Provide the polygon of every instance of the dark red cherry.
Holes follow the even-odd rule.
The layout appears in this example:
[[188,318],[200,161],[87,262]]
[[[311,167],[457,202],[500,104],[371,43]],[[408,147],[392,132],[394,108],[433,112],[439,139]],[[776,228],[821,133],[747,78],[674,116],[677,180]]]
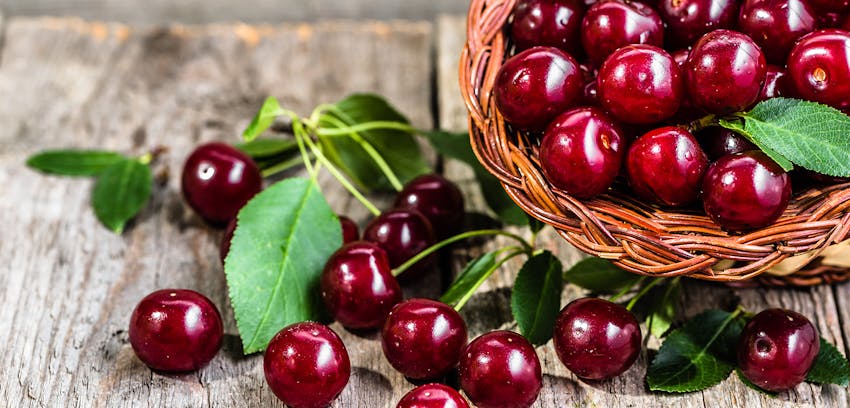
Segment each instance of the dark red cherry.
[[500,330],[485,334],[472,341],[467,347],[462,356],[459,367],[459,375],[461,387],[472,403],[481,408],[526,408],[531,406],[537,398],[542,387],[542,371],[538,357],[532,345],[524,338],[518,334]]
[[697,107],[714,114],[727,114],[743,110],[755,102],[759,96],[766,74],[766,62],[761,50],[748,36],[731,30],[715,30],[699,39],[691,51],[686,64],[686,82],[690,100]]
[[584,298],[573,301],[562,310],[555,324],[553,340],[555,349],[561,362],[571,371],[581,378],[592,380],[602,380],[620,375],[633,365],[637,358],[641,349],[641,331],[635,318],[626,308],[611,302],[596,298]]
[[684,93],[684,86],[680,71],[674,60],[666,51],[651,45],[631,45],[619,49],[609,56],[598,73],[598,96],[602,106],[617,120],[630,124],[646,124],[657,123],[674,115],[679,109]]
[[320,281],[321,292],[324,303],[333,318],[345,327],[351,329],[371,329],[381,327],[393,306],[401,301],[403,297],[402,290],[391,272],[388,258],[384,250],[371,242],[357,241],[343,246],[330,257],[323,270]]
[[334,401],[348,383],[351,371],[349,356],[343,343],[336,333],[326,326],[313,322],[303,322],[287,326],[274,336],[265,352],[264,359],[264,374],[270,389],[285,404],[293,408],[322,408]]
[[213,225],[223,225],[230,221],[247,202],[262,189],[262,177],[259,169],[250,157],[233,147],[223,143],[209,143],[200,146],[188,157],[184,165],[182,175],[182,190],[185,201],[203,218]]
[[642,199],[660,204],[672,206],[680,206],[692,203],[698,199],[703,176],[709,165],[708,159],[695,138],[686,129],[672,126],[655,129],[638,138],[629,148],[626,163],[629,183],[634,192]]
[[457,311],[445,304],[434,300],[414,298],[400,303],[394,307],[385,322],[381,333],[382,347],[385,357],[392,366],[407,377],[415,379],[434,379],[444,375],[457,365],[467,340],[467,329],[464,321]]
[[761,151],[749,151],[723,157],[710,166],[703,180],[703,198],[705,211],[714,221],[726,230],[735,231],[742,231],[765,227],[771,224],[780,217],[788,205],[792,192],[790,178],[786,172]]
[[780,309],[768,309],[759,313],[748,322],[742,333],[738,349],[738,364],[744,376],[757,386],[766,390],[776,392],[788,390],[804,381],[820,350],[820,343],[818,331],[806,317],[793,311]]
[[418,177],[406,184],[403,189],[396,197],[394,207],[417,210],[429,220],[438,239],[447,238],[460,230],[463,226],[464,214],[464,199],[462,193],[456,184],[437,174],[426,174]]
[[601,66],[608,56],[616,50],[624,46],[632,44],[647,44],[662,47],[664,40],[664,27],[660,17],[651,7],[638,1],[622,0],[603,0],[594,4],[585,15],[582,21],[581,40],[585,51],[592,62],[597,66]]
[[543,130],[551,120],[564,111],[576,105],[580,99],[584,82],[577,62],[573,57],[556,48],[548,47],[534,47],[509,58],[498,72],[494,88],[494,94],[496,105],[506,120],[516,127],[525,130]]
[[469,408],[469,406],[464,398],[455,390],[445,385],[436,383],[432,383],[417,387],[406,394],[399,402],[396,408]]
[[817,10],[821,12],[821,14],[840,13],[846,12],[850,11],[850,0],[807,0],[810,5]]
[[[429,221],[422,214],[415,210],[401,209],[394,209],[383,213],[371,221],[364,230],[363,239],[374,243],[386,251],[392,268],[396,268],[414,256],[435,243],[434,235]],[[399,279],[416,277],[429,270],[433,265],[434,256],[429,256],[414,265],[399,275]]]
[[839,27],[846,31],[850,31],[850,14],[849,14],[842,16],[842,20]]
[[738,16],[738,0],[660,0],[657,6],[658,12],[667,26],[665,37],[670,48],[683,48],[691,45],[704,34],[717,29],[734,27]]
[[813,32],[801,38],[792,50],[788,60],[788,77],[794,88],[796,95],[804,99],[822,103],[843,110],[850,108],[850,50],[850,32],[834,29]]
[[538,46],[548,46],[558,48],[573,55],[579,51],[579,30],[585,10],[585,6],[583,0],[519,0],[515,6],[511,28],[511,38],[519,51]]
[[755,145],[742,136],[730,130],[719,127],[711,127],[700,131],[698,139],[703,149],[710,161],[715,161],[725,156],[752,150],[759,149]]
[[789,94],[787,82],[788,83],[786,71],[781,67],[774,65],[767,65],[766,75],[765,80],[757,100],[758,102],[776,97],[785,96]]
[[783,66],[791,49],[799,38],[815,29],[816,25],[815,13],[805,0],[745,0],[741,6],[738,18],[738,29],[749,36],[761,49],[769,62]]
[[590,198],[607,190],[619,173],[625,152],[625,148],[621,131],[607,115],[598,108],[586,107],[571,110],[559,116],[546,130],[540,148],[540,160],[542,169],[548,180],[556,187],[579,198]]
[[360,239],[359,234],[359,230],[357,224],[353,220],[348,217],[344,216],[338,216],[340,221],[343,235],[343,244],[347,244],[356,241]]
[[230,249],[231,243],[237,224],[237,218],[235,217],[229,221],[227,226],[222,237],[219,248],[220,253],[219,253],[222,264],[223,265],[228,254]]
[[153,370],[168,372],[184,372],[197,370],[210,362],[221,347],[223,335],[223,325],[219,311],[209,299],[195,291],[182,289],[167,289],[156,291],[148,295],[139,302],[132,314],[129,326],[129,340],[134,351],[141,361]]

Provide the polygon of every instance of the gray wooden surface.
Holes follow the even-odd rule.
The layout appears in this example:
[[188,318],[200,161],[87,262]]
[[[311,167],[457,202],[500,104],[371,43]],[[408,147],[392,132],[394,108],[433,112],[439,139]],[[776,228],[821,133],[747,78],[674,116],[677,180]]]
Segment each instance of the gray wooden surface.
[[[0,407],[113,407],[281,406],[262,381],[261,356],[242,357],[217,251],[219,232],[208,228],[181,202],[177,175],[190,148],[206,140],[234,141],[266,94],[278,96],[285,105],[305,115],[316,103],[332,101],[357,90],[383,93],[420,127],[436,124],[459,131],[465,127],[464,111],[457,88],[456,64],[465,29],[461,17],[446,17],[432,23],[326,23],[265,26],[228,25],[145,28],[50,18],[11,18],[4,22],[0,66],[0,185],[4,186],[0,207],[0,336]],[[126,327],[133,305],[146,294],[162,287],[187,287],[207,294],[224,312],[227,337],[223,349],[209,366],[195,374],[179,376],[154,375],[135,358],[127,340]],[[140,154],[161,143],[171,149],[157,169],[168,168],[172,176],[155,190],[152,202],[123,236],[115,236],[97,223],[88,206],[89,181],[40,176],[22,166],[27,155],[50,146],[100,147]],[[646,353],[625,375],[610,382],[584,384],[559,364],[550,343],[537,349],[544,364],[545,386],[536,407],[723,407],[848,406],[847,389],[806,385],[772,399],[747,389],[735,377],[708,391],[678,396],[648,394],[644,384]],[[737,290],[690,281],[681,305],[684,316],[741,299],[751,311],[778,305],[798,310],[814,320],[824,336],[847,352],[848,285],[796,290]],[[336,325],[352,356],[353,376],[335,407],[391,407],[412,386],[383,359],[376,335],[354,335]],[[473,335],[510,325],[509,288],[519,264],[510,262],[463,309]],[[461,184],[471,209],[485,208],[470,173],[459,164],[448,161],[443,164],[445,175]],[[365,223],[369,215],[329,179],[321,181],[335,209]],[[548,231],[539,240],[569,265],[582,256]],[[457,249],[448,261],[454,273],[474,254],[499,245],[499,240]],[[434,278],[407,293],[435,297],[445,282]],[[563,303],[582,295],[568,286]]]

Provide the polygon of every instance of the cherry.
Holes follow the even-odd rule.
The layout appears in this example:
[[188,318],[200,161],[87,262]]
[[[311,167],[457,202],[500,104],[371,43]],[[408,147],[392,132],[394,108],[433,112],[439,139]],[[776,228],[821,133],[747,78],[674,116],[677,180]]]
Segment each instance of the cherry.
[[575,59],[571,56],[558,49],[550,47],[534,47],[518,54],[507,60],[498,72],[494,87],[494,95],[497,108],[508,122],[523,130],[542,130],[557,115],[576,105],[582,93],[583,81],[581,72]]
[[662,19],[667,25],[665,36],[671,48],[681,48],[689,46],[704,34],[717,29],[734,27],[738,13],[737,0],[660,0],[657,9]]
[[580,0],[519,0],[514,8],[513,19],[511,26],[511,38],[519,51],[538,46],[548,46],[558,48],[573,55],[578,51],[579,29],[585,10],[584,2]]
[[671,206],[680,206],[692,203],[698,199],[703,176],[709,165],[708,159],[695,138],[686,129],[671,126],[655,129],[638,138],[629,148],[626,163],[628,177],[630,186],[639,197],[645,200]]
[[454,183],[437,174],[426,174],[418,177],[407,183],[402,190],[396,197],[394,207],[417,210],[429,220],[434,230],[436,237],[440,239],[446,238],[457,232],[463,226],[464,212],[464,200],[462,192]]
[[787,390],[794,387],[804,381],[819,352],[820,344],[818,331],[806,317],[794,311],[775,308],[761,311],[749,321],[743,330],[738,348],[738,363],[744,376],[757,386],[766,390],[776,392]]
[[339,218],[341,225],[343,236],[343,244],[347,244],[359,240],[359,230],[357,224],[353,220],[348,217],[339,215],[338,219]]
[[[383,213],[371,221],[364,230],[363,239],[376,244],[387,252],[392,269],[398,267],[414,256],[435,243],[433,231],[429,221],[422,214],[415,210],[401,209],[394,209]],[[398,276],[399,279],[410,279],[421,275],[429,270],[433,265],[435,259],[432,255],[418,262]]]
[[467,347],[460,360],[459,373],[461,387],[472,403],[481,408],[530,407],[537,398],[542,386],[542,369],[537,355],[533,347],[525,338],[513,332],[500,330],[485,334],[472,341]]
[[772,98],[783,96],[789,93],[787,83],[787,72],[782,68],[775,65],[767,65],[766,71],[766,75],[764,83],[757,99],[758,102]]
[[624,307],[602,299],[594,298],[582,298],[571,302],[562,310],[555,323],[553,340],[555,349],[560,360],[567,368],[581,378],[591,380],[600,380],[607,379],[620,375],[633,365],[639,354],[641,347],[641,331],[635,317]]
[[586,107],[569,110],[555,119],[545,132],[540,148],[540,160],[542,169],[548,180],[556,187],[579,198],[590,198],[607,190],[619,173],[625,151],[622,134],[618,127],[599,108]]
[[821,14],[830,14],[841,13],[850,11],[850,0],[808,0],[808,3],[817,10],[821,11]]
[[651,45],[631,45],[619,49],[609,56],[598,73],[598,96],[603,107],[616,119],[629,124],[649,124],[659,122],[674,115],[680,107],[684,92],[684,87],[679,69],[674,60],[666,51]]
[[156,291],[143,298],[133,311],[129,326],[129,340],[134,351],[141,361],[153,370],[168,372],[184,372],[197,370],[210,362],[221,347],[223,336],[223,325],[219,311],[209,299],[195,291],[183,289],[166,289]]
[[784,64],[791,49],[799,38],[815,29],[816,25],[815,13],[805,0],[745,0],[741,6],[738,18],[738,29],[753,39],[760,46],[768,62],[778,64]]
[[434,379],[444,375],[457,365],[467,340],[467,327],[459,313],[444,303],[427,299],[413,298],[398,304],[391,311],[384,324],[381,335],[383,352],[389,363],[397,370],[409,378],[418,379]]
[[743,110],[755,102],[759,96],[766,73],[766,62],[761,50],[747,35],[730,30],[714,30],[699,39],[691,51],[686,64],[686,82],[690,99],[695,106],[713,114],[727,114]]
[[739,231],[760,228],[769,225],[778,219],[787,207],[792,192],[790,178],[786,172],[761,151],[749,151],[723,157],[710,166],[703,180],[703,198],[705,212],[718,224],[726,230]]
[[358,241],[345,245],[334,253],[325,264],[320,280],[321,291],[325,306],[335,320],[350,329],[369,329],[381,327],[392,307],[403,299],[402,290],[392,274],[386,252],[375,244],[363,241]]
[[436,383],[430,383],[416,388],[407,393],[399,402],[396,408],[469,408],[469,406],[462,396],[455,390],[445,385]]
[[293,408],[316,408],[325,407],[335,400],[348,383],[351,371],[349,356],[341,339],[329,327],[313,322],[303,322],[287,326],[275,335],[269,344],[264,356],[264,372],[267,383],[274,394],[287,405]]
[[660,17],[651,7],[638,1],[620,0],[603,0],[594,4],[585,15],[582,21],[581,41],[585,51],[590,59],[596,66],[600,66],[612,52],[624,46],[632,44],[647,44],[662,47],[664,40],[664,27]]
[[827,29],[813,32],[802,37],[793,48],[788,59],[788,75],[796,94],[804,99],[822,103],[843,110],[850,108],[850,46],[850,33],[836,29]]
[[191,153],[184,165],[182,175],[182,192],[187,203],[203,218],[208,222],[215,225],[223,225],[229,222],[248,201],[262,189],[262,177],[259,169],[250,157],[233,147],[223,143],[209,143],[200,146]]
[[722,157],[729,155],[757,149],[759,148],[742,136],[733,131],[720,127],[712,127],[702,130],[699,136],[700,143],[709,160],[715,161]]
[[224,233],[220,242],[219,251],[220,259],[223,266],[230,249],[231,243],[237,224],[237,218],[235,217],[229,221]]

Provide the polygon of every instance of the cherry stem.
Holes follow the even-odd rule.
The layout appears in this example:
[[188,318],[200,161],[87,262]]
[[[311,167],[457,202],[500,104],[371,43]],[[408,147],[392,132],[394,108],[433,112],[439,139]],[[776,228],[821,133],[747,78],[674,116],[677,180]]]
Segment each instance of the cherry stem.
[[480,236],[495,235],[508,237],[517,240],[522,246],[524,252],[530,255],[533,253],[533,248],[525,239],[518,235],[510,233],[505,231],[492,229],[487,229],[483,230],[477,230],[465,232],[446,239],[433,245],[419,253],[392,271],[393,276],[398,276],[412,266],[423,259],[437,251],[453,243],[469,238]]
[[497,251],[498,254],[506,251],[513,250],[510,253],[490,267],[460,299],[456,303],[453,307],[456,311],[460,311],[462,308],[482,284],[497,270],[509,260],[521,254],[527,253],[525,249],[517,246],[510,246]]
[[691,122],[684,126],[689,132],[694,133],[708,127],[715,126],[719,125],[719,118],[714,115],[708,115],[706,116]]
[[664,278],[656,278],[641,288],[641,289],[629,302],[626,306],[627,310],[631,311],[636,304],[640,299],[642,297],[648,293],[652,288],[661,282],[665,280]]
[[649,277],[645,276],[641,276],[634,284],[627,286],[621,290],[609,299],[610,302],[616,302],[620,298],[628,293],[636,285],[641,285]]
[[373,121],[371,122],[366,122],[350,126],[341,127],[338,129],[318,129],[316,133],[320,136],[341,136],[373,130],[397,130],[412,133],[416,132],[415,128],[407,124],[401,122],[387,121]]
[[[304,162],[304,158],[300,156],[289,159],[278,163],[263,170],[261,174],[264,178],[272,176],[281,173],[297,166]],[[311,154],[308,151],[308,156],[311,160],[312,158]]]

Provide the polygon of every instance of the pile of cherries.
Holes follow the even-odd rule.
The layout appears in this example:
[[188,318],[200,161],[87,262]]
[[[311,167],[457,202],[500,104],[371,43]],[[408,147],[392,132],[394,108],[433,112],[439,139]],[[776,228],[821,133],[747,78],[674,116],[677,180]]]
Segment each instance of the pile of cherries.
[[682,125],[709,114],[722,116],[749,109],[760,101],[782,95],[822,103],[847,112],[850,108],[850,3],[846,0],[665,0],[646,2],[627,0],[519,0],[508,30],[517,53],[508,59],[500,69],[493,88],[497,110],[514,129],[542,135],[539,151],[540,168],[553,186],[573,196],[588,199],[607,191],[619,176],[624,174],[633,193],[644,201],[668,207],[688,206],[702,199],[704,210],[712,220],[728,231],[743,231],[769,226],[785,211],[792,193],[790,176],[742,136],[710,126],[694,135]]

